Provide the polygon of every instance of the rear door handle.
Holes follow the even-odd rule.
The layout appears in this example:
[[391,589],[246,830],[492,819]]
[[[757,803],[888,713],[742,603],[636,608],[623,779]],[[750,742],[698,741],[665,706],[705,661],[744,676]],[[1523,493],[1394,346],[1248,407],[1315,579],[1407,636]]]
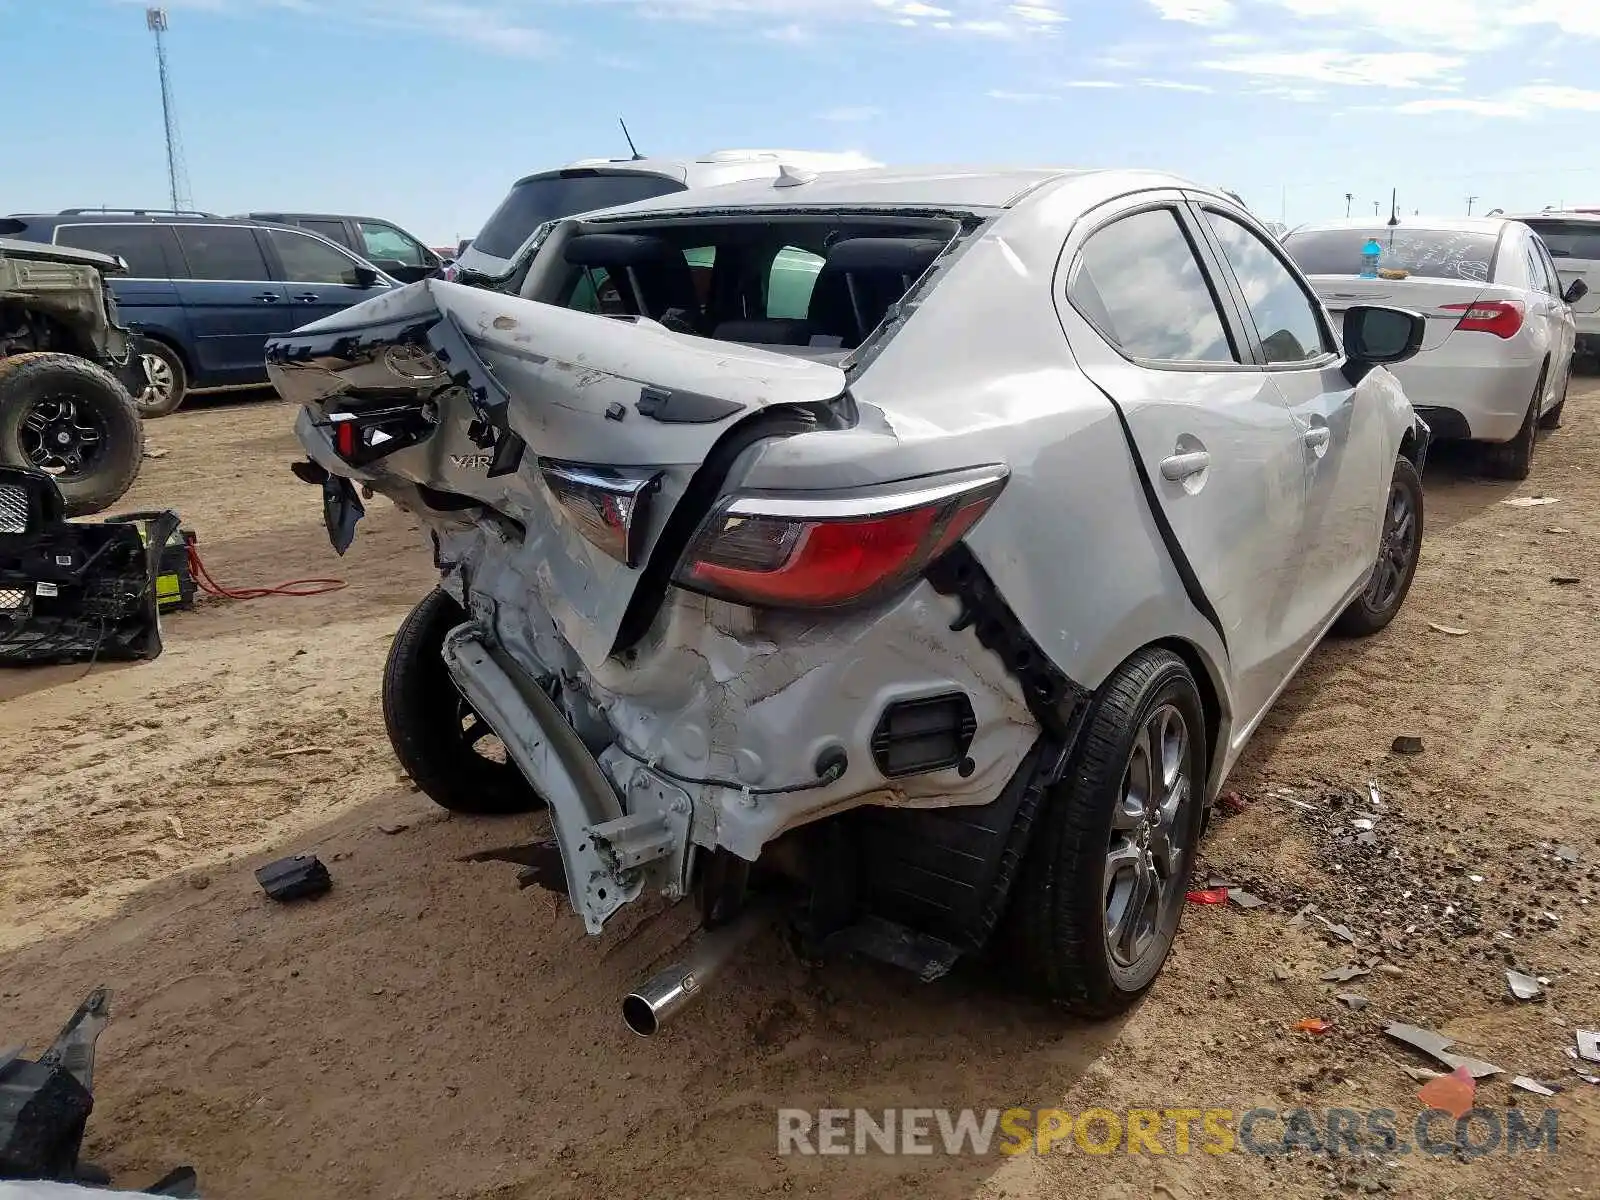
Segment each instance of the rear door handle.
[[279,294],[275,292],[265,292],[257,294],[254,298],[261,302],[270,303],[275,303],[281,298]]
[[317,302],[320,298],[319,294],[311,293],[302,293],[294,296],[293,299],[299,302],[312,303]]
[[1211,457],[1207,451],[1195,451],[1175,454],[1163,460],[1160,465],[1161,474],[1167,481],[1178,482],[1199,474],[1208,469],[1211,463]]
[[1331,436],[1331,430],[1325,426],[1317,426],[1306,431],[1303,436],[1303,440],[1306,446],[1312,449],[1320,449],[1326,446]]

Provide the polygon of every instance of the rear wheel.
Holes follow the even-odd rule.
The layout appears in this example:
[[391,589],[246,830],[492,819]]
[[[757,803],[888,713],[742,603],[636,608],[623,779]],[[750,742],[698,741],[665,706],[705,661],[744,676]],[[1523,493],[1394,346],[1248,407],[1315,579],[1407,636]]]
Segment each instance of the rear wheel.
[[1528,477],[1536,444],[1539,421],[1539,403],[1543,394],[1548,363],[1542,369],[1519,430],[1509,442],[1487,446],[1484,458],[1485,471],[1492,477],[1520,481]]
[[1018,970],[1035,990],[1077,1014],[1103,1018],[1128,1009],[1150,987],[1168,956],[1180,920],[1202,822],[1208,756],[1202,702],[1186,663],[1167,650],[1144,650],[1124,663],[1098,693],[1083,738],[1067,774],[1047,800],[1012,896],[1005,935]]
[[1397,460],[1387,501],[1378,557],[1365,589],[1342,613],[1331,631],[1340,636],[1355,637],[1372,635],[1387,626],[1402,606],[1411,586],[1420,557],[1424,522],[1423,492],[1421,478],[1413,463],[1403,458]]
[[169,415],[178,409],[185,398],[187,389],[187,373],[182,360],[175,350],[161,342],[149,338],[140,340],[138,347],[148,382],[146,388],[134,399],[142,417],[157,418]]
[[468,617],[450,594],[437,587],[411,611],[399,628],[390,649],[383,678],[382,703],[387,730],[397,758],[418,787],[436,803],[453,812],[480,815],[509,815],[537,810],[544,803],[499,746],[497,738],[456,689],[441,655],[445,636]]
[[127,391],[117,379],[96,363],[65,353],[33,352],[0,359],[0,463],[35,468],[53,476],[62,494],[69,517],[98,512],[119,500],[137,477],[143,459],[143,434],[139,415]]

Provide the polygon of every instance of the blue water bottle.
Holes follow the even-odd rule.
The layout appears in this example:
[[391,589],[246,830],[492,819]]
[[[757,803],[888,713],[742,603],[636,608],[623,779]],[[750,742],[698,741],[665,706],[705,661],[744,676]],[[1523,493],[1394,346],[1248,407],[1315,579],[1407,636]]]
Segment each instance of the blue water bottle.
[[1375,239],[1370,237],[1362,249],[1362,265],[1360,273],[1360,278],[1371,279],[1378,279],[1378,266],[1383,247]]

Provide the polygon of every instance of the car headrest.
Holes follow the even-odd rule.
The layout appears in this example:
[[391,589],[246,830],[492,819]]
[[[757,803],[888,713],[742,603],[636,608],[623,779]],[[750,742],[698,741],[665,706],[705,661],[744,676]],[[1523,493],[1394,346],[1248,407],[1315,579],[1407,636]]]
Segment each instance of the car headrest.
[[878,237],[859,237],[840,241],[828,250],[824,268],[831,272],[886,271],[913,276],[921,275],[943,250],[945,243],[937,240]]
[[609,234],[594,233],[575,236],[567,243],[563,252],[566,262],[576,267],[613,269],[658,266],[687,266],[682,252],[663,239],[647,235]]

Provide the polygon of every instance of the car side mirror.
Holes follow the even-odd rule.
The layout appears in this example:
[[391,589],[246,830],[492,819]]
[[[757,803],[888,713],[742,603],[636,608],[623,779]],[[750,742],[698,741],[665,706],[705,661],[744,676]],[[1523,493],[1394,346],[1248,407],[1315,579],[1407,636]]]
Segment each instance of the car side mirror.
[[1584,279],[1578,278],[1572,280],[1568,285],[1563,294],[1563,300],[1569,304],[1575,304],[1589,293],[1589,289]]
[[377,285],[380,277],[379,272],[372,267],[364,264],[358,264],[354,268],[355,287],[362,289],[369,289]]
[[1426,330],[1426,319],[1419,313],[1403,309],[1369,305],[1355,305],[1345,311],[1343,326],[1343,340],[1346,359],[1344,373],[1354,386],[1376,365],[1392,365],[1412,358],[1420,351]]

